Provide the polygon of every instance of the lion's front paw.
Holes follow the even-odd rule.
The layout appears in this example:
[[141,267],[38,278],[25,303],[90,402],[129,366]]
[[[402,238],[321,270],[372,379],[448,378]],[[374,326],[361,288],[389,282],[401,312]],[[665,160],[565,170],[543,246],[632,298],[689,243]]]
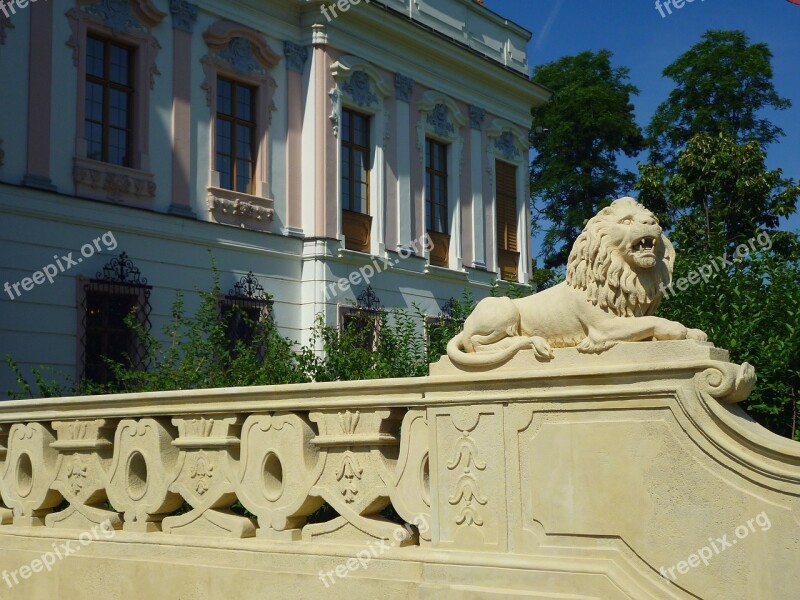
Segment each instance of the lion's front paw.
[[555,358],[550,344],[544,338],[537,336],[531,336],[529,339],[537,359],[544,359],[549,360]]
[[595,340],[590,336],[586,336],[577,346],[577,350],[582,353],[587,353],[598,354],[613,347],[616,343],[615,341],[607,340]]
[[706,333],[701,330],[697,329],[693,329],[689,328],[686,332],[686,339],[701,341],[707,341],[708,337]]

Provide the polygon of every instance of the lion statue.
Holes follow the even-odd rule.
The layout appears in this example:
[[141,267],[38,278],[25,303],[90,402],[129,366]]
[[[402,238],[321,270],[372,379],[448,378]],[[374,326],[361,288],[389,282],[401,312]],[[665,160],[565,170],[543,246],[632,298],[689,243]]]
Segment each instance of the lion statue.
[[708,338],[704,332],[653,315],[659,304],[664,288],[670,284],[675,255],[673,246],[664,234],[655,216],[633,198],[625,197],[616,200],[590,219],[572,247],[568,260],[566,280],[553,287],[524,298],[491,297],[481,300],[465,321],[463,330],[448,343],[447,354],[454,364],[466,367],[488,367],[505,362],[521,349],[532,348],[537,359],[546,360],[553,358],[552,348],[575,347],[582,353],[600,353],[623,341],[694,339],[704,341]]

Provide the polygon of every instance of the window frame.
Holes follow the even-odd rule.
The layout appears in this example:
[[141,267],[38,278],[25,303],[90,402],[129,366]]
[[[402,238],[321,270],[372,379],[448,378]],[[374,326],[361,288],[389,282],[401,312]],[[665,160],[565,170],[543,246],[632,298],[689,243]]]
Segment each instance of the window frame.
[[[495,163],[495,218],[496,244],[498,256],[498,268],[500,279],[512,282],[518,282],[519,276],[519,260],[520,256],[519,231],[519,215],[518,204],[519,198],[518,181],[519,167],[512,163],[496,158]],[[513,197],[502,194],[506,201],[501,204],[501,179],[500,168],[502,164],[504,169],[512,169]],[[513,229],[513,244],[509,243],[511,229]],[[510,213],[513,217],[513,223],[506,222]],[[505,202],[514,201],[510,208]]]
[[[251,94],[251,114],[256,120],[248,120],[241,117],[237,114],[229,115],[220,112],[218,102],[216,108],[215,134],[217,134],[220,120],[231,123],[231,154],[227,156],[230,158],[232,167],[231,174],[231,187],[225,187],[220,180],[220,188],[253,195],[255,187],[257,163],[258,120],[258,91],[256,87],[218,73],[216,85],[217,94],[219,94],[221,81],[230,84],[232,92],[231,97],[232,112],[236,113],[238,88],[246,88]],[[238,169],[239,157],[237,153],[237,132],[240,125],[248,128],[251,132],[250,155],[247,161],[250,166],[249,179],[247,190],[238,190]],[[218,140],[215,136],[214,170],[222,176],[218,162],[221,152],[217,145]]]
[[[109,37],[97,35],[93,32],[87,32],[86,43],[87,54],[90,44],[90,39],[103,43],[103,76],[99,77],[90,73],[87,68],[84,81],[85,86],[91,83],[101,86],[103,91],[102,116],[100,122],[95,121],[86,115],[84,107],[84,137],[86,123],[98,123],[101,127],[101,158],[96,160],[118,166],[131,168],[133,161],[134,138],[137,134],[132,126],[134,120],[133,116],[136,109],[135,102],[135,89],[133,83],[136,67],[136,48],[128,44],[120,43]],[[116,90],[125,93],[127,98],[127,113],[126,126],[124,130],[127,134],[126,155],[127,160],[120,163],[109,161],[110,129],[122,129],[118,127],[112,127],[110,115],[110,103],[111,90]],[[112,53],[112,47],[123,49],[128,55],[129,64],[128,83],[123,84],[113,81],[110,76]]]
[[[67,45],[73,48],[73,63],[76,68],[76,120],[73,180],[77,196],[131,206],[151,208],[156,195],[156,185],[149,163],[150,119],[150,96],[159,73],[155,62],[161,46],[149,30],[161,22],[167,14],[159,11],[147,0],[130,4],[131,19],[124,30],[111,28],[112,20],[102,9],[93,5],[70,9],[66,14],[71,32]],[[131,111],[129,116],[131,132],[129,142],[131,146],[129,167],[89,158],[85,136],[86,108],[87,54],[89,36],[112,40],[131,49],[133,58]]]
[[[226,20],[220,20],[213,23],[202,35],[208,51],[200,60],[205,77],[201,87],[206,92],[206,102],[209,110],[208,155],[199,162],[208,168],[207,183],[205,187],[208,219],[212,222],[260,231],[271,231],[274,214],[274,201],[270,189],[270,130],[272,113],[276,108],[273,100],[277,84],[271,73],[283,57],[274,52],[261,34],[246,26]],[[219,77],[255,89],[255,104],[258,108],[255,117],[256,130],[251,150],[255,153],[254,171],[249,192],[241,192],[220,187],[220,174],[217,168],[217,85]]]

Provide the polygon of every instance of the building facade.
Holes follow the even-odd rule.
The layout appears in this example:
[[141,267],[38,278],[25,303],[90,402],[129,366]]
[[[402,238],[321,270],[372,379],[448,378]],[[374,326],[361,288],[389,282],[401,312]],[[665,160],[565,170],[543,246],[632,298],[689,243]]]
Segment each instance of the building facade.
[[[118,330],[120,305],[140,304],[144,320],[157,332],[169,318],[176,291],[184,293],[190,312],[198,289],[210,290],[212,261],[218,270],[225,303],[245,303],[259,314],[271,310],[283,334],[304,343],[317,314],[333,325],[369,286],[383,307],[409,307],[414,301],[432,316],[466,289],[477,298],[487,295],[496,280],[527,282],[531,264],[528,166],[530,107],[547,100],[548,92],[529,81],[527,51],[530,33],[470,0],[341,0],[336,3],[301,0],[190,2],[178,0],[17,0],[0,11],[0,305],[0,351],[13,356],[24,369],[43,364],[73,379],[92,373],[99,353],[124,346]],[[9,370],[0,375],[3,392],[14,383]]]

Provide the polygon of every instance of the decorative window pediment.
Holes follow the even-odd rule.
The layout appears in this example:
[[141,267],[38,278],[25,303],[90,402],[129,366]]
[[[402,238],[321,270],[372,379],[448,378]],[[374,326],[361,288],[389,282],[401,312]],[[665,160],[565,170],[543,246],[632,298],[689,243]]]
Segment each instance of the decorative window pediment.
[[93,1],[79,0],[79,5],[83,5],[83,10],[97,17],[114,32],[130,32],[133,28],[144,32],[157,25],[168,15],[158,10],[150,0],[105,0]]
[[437,137],[444,141],[451,142],[458,137],[460,129],[466,124],[467,120],[453,100],[439,93],[429,91],[424,94],[418,106],[425,128],[426,134]]
[[527,138],[520,132],[519,128],[508,122],[496,118],[492,123],[491,127],[487,131],[487,136],[489,141],[488,150],[490,154],[490,158],[500,158],[512,163],[518,163],[524,160],[527,161],[527,154],[529,146]]
[[[244,26],[228,21],[217,21],[202,34],[210,53],[201,59],[206,77],[201,87],[207,92],[207,104],[211,106],[211,95],[214,88],[212,80],[216,78],[216,72],[221,71],[238,76],[251,83],[269,83],[273,91],[276,85],[269,73],[281,60],[281,56],[272,50],[265,39],[257,32]],[[269,104],[270,112],[275,109],[270,95]]]
[[368,63],[354,56],[342,56],[331,67],[331,71],[337,86],[331,90],[329,94],[332,102],[332,113],[330,118],[334,127],[334,135],[338,136],[342,105],[346,105],[366,113],[375,114],[383,109],[384,101],[390,94],[392,90],[378,70]]
[[93,30],[99,33],[116,37],[122,35],[124,41],[139,47],[140,52],[137,59],[146,65],[150,81],[150,90],[155,87],[155,76],[160,74],[156,64],[156,58],[161,47],[157,39],[151,34],[150,29],[159,24],[168,15],[156,8],[150,0],[78,0],[78,8],[70,9],[66,14],[70,24],[71,35],[67,45],[73,48],[73,64],[79,68],[88,30]]

